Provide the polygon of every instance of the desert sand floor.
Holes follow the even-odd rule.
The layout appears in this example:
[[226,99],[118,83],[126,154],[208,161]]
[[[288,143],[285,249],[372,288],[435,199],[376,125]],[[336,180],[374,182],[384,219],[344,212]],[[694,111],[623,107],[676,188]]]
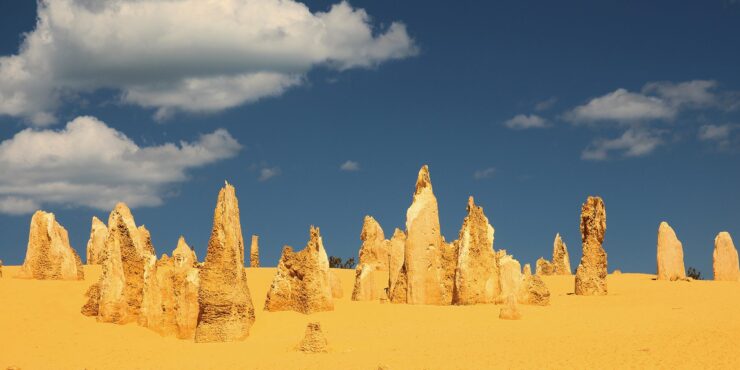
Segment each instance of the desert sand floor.
[[[544,277],[552,293],[550,307],[521,306],[524,317],[521,321],[498,320],[499,305],[462,306],[417,306],[350,301],[354,270],[339,270],[345,296],[336,302],[335,311],[307,315],[291,312],[264,312],[262,308],[267,291],[275,272],[274,268],[246,269],[257,317],[249,338],[242,342],[206,344],[166,337],[134,324],[124,326],[100,323],[79,313],[86,289],[100,274],[99,267],[86,267],[86,281],[74,282],[20,280],[12,278],[19,267],[5,267],[0,283],[0,368],[11,366],[27,369],[222,369],[232,368],[271,369],[303,368],[376,369],[382,365],[390,369],[563,368],[599,369],[604,368],[740,368],[740,283],[701,281],[672,283],[653,281],[653,275],[627,274],[609,276],[609,295],[604,297],[573,296],[573,277]],[[329,354],[305,354],[293,351],[309,321],[320,321],[331,347]]]

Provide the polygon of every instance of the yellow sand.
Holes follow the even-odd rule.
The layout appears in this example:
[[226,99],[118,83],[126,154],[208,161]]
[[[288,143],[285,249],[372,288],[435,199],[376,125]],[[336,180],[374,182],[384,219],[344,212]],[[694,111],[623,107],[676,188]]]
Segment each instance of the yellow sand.
[[[290,312],[271,313],[262,311],[266,292],[275,272],[274,268],[248,269],[248,279],[257,315],[250,337],[243,342],[203,344],[162,336],[134,324],[123,326],[99,323],[80,314],[86,288],[99,277],[99,268],[86,267],[86,282],[31,281],[11,278],[19,268],[6,266],[0,284],[0,369],[12,366],[28,369],[222,369],[230,368],[275,369],[299,368],[376,369],[382,364],[390,369],[565,368],[693,368],[740,368],[740,283],[706,281],[684,282],[661,282],[652,280],[653,275],[629,274],[609,276],[609,295],[604,297],[582,297],[569,294],[573,289],[573,277],[546,277],[545,281],[552,293],[549,307],[520,306],[524,316],[521,321],[498,320],[500,306],[490,305],[440,307],[400,305],[350,301],[354,270],[338,270],[346,296],[336,302],[335,311],[308,315]],[[331,348],[329,354],[304,354],[293,351],[293,347],[299,342],[309,321],[320,321]]]

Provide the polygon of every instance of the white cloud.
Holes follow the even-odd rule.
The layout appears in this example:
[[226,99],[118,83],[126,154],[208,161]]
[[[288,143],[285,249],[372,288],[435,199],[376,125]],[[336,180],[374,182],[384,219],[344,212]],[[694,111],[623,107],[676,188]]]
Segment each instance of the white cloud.
[[260,174],[258,178],[258,181],[263,182],[268,180],[281,174],[282,172],[279,167],[267,167],[260,169]]
[[538,102],[535,106],[535,110],[538,111],[543,111],[547,110],[551,108],[556,104],[558,99],[555,97],[551,97],[551,98]]
[[548,127],[547,121],[543,118],[534,114],[530,115],[520,114],[504,122],[505,126],[511,129],[515,129],[519,130],[535,128],[543,128]]
[[110,210],[118,200],[126,202],[131,206],[155,206],[163,203],[163,197],[169,186],[187,179],[186,170],[235,156],[242,147],[226,130],[219,129],[209,134],[202,135],[194,142],[167,143],[154,146],[140,146],[125,135],[93,117],[74,118],[63,130],[41,130],[27,129],[19,132],[13,137],[0,143],[0,213],[27,213],[45,205],[82,206],[105,210]]
[[624,157],[637,157],[646,155],[652,152],[656,148],[663,143],[661,137],[656,133],[642,129],[634,128],[630,128],[623,133],[620,137],[613,139],[606,139],[602,138],[594,140],[582,153],[581,158],[587,160],[607,160],[611,152],[618,152]]
[[488,167],[488,168],[477,170],[474,172],[473,177],[474,179],[478,180],[492,177],[495,173],[496,171],[494,167]]
[[37,27],[26,36],[18,54],[0,58],[0,114],[23,117],[37,125],[53,123],[55,110],[64,102],[75,99],[78,95],[104,88],[120,91],[123,102],[156,109],[156,118],[163,119],[178,111],[213,112],[283,93],[287,89],[300,84],[309,70],[321,65],[338,70],[373,67],[388,60],[405,58],[416,54],[417,48],[402,23],[394,22],[382,29],[374,28],[367,13],[344,2],[337,3],[327,11],[312,13],[305,5],[294,0],[222,0],[217,2],[197,0],[43,0],[39,2]]
[[565,118],[575,123],[590,123],[604,121],[610,121],[626,123],[633,123],[654,120],[672,120],[681,110],[705,107],[717,104],[717,97],[712,91],[717,85],[715,81],[707,80],[695,80],[678,83],[668,82],[648,82],[639,93],[631,92],[621,88],[602,96],[593,98],[583,105],[576,107],[565,114]]
[[360,170],[360,166],[358,162],[350,160],[345,161],[340,167],[340,170],[344,171],[353,172],[358,171]]
[[703,141],[724,141],[728,139],[731,131],[734,127],[730,124],[720,125],[704,125],[699,128],[698,138]]

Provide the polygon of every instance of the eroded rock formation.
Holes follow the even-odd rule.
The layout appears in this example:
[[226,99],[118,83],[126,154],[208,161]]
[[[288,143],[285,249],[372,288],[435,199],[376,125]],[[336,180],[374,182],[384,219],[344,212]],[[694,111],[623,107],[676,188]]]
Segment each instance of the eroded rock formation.
[[536,261],[536,274],[541,276],[546,275],[571,275],[571,270],[569,257],[567,248],[559,233],[556,235],[553,243],[552,262],[549,261],[542,257]]
[[381,298],[381,294],[377,291],[375,279],[376,278],[375,274],[376,270],[374,265],[370,263],[361,263],[356,267],[355,278],[355,283],[352,295],[352,300],[357,301],[362,301],[375,300]]
[[740,270],[738,258],[738,253],[734,245],[732,238],[728,232],[721,232],[715,237],[713,256],[713,264],[714,280],[727,281],[740,281]]
[[68,233],[56,220],[54,214],[41,211],[36,211],[32,217],[31,221],[26,254],[24,262],[18,274],[20,278],[48,280],[46,279],[61,280],[84,280],[84,273],[79,255],[70,247]]
[[522,318],[522,315],[518,307],[517,298],[513,295],[508,295],[503,299],[504,303],[504,307],[500,308],[499,318],[507,320],[518,320]]
[[539,305],[543,306],[549,304],[550,294],[549,290],[540,276],[531,274],[531,269],[525,268],[517,298],[519,303],[531,305]]
[[607,295],[607,255],[602,246],[606,229],[606,216],[605,207],[603,201],[600,197],[595,197],[589,196],[587,200],[582,206],[580,228],[582,239],[582,248],[583,252],[581,260],[576,272],[575,283],[575,294],[580,295]]
[[359,264],[371,264],[376,270],[387,271],[389,262],[389,241],[386,240],[384,233],[379,223],[373,217],[368,215],[364,219],[360,238],[363,241],[359,251]]
[[391,298],[399,275],[403,266],[404,258],[404,253],[406,237],[406,233],[400,229],[396,228],[392,237],[389,242],[389,274],[388,297]]
[[[407,236],[405,245],[404,266],[401,273],[405,274],[404,278],[406,295],[405,303],[414,304],[444,304],[444,267],[441,262],[443,243],[440,229],[437,200],[433,192],[428,168],[425,164],[419,171],[412,203],[407,212],[406,223]],[[397,286],[393,294],[395,298],[399,294]],[[392,301],[401,301],[400,297]]]
[[163,256],[157,263],[156,275],[161,297],[162,323],[160,332],[167,334],[173,334],[182,339],[190,339],[194,337],[199,310],[198,301],[198,292],[200,283],[199,276],[199,271],[196,267],[197,259],[194,250],[189,247],[181,235],[175,250],[172,253],[172,257]]
[[506,250],[501,250],[497,252],[499,264],[500,297],[498,301],[501,301],[511,295],[517,298],[522,282],[522,271],[520,263],[510,255],[506,254]]
[[337,274],[336,273],[336,272],[330,269],[330,276],[329,274],[332,296],[334,298],[342,298],[343,296],[343,290],[341,282],[341,280]]
[[328,342],[321,329],[320,322],[309,322],[306,328],[305,334],[301,342],[297,345],[296,350],[307,353],[321,353],[328,352]]
[[673,281],[686,279],[686,271],[684,266],[684,262],[682,244],[669,224],[665,222],[661,222],[659,226],[657,240],[657,279]]
[[259,252],[259,236],[257,235],[252,235],[251,239],[250,252],[250,267],[257,268],[255,267],[260,267]]
[[544,258],[545,257],[540,257],[536,262],[536,274],[539,275],[553,275],[554,273],[554,267],[552,263]]
[[200,271],[200,283],[198,296],[199,312],[195,336],[195,342],[222,342],[242,340],[246,338],[255,319],[255,315],[244,266],[244,244],[241,227],[238,202],[234,187],[226,183],[219,193],[214,213],[214,218],[211,236],[209,240],[205,260]]
[[318,227],[310,227],[310,238],[306,247],[301,252],[293,252],[292,248],[288,246],[284,247],[278,266],[276,275],[268,292],[265,304],[265,311],[278,311],[291,310],[307,314],[314,312],[334,310],[328,259]]
[[102,260],[102,255],[106,238],[107,238],[108,230],[104,223],[96,217],[92,217],[90,237],[87,244],[86,255],[86,262],[88,265],[101,264]]
[[468,200],[467,213],[458,237],[458,246],[453,296],[453,304],[466,304],[489,303],[493,302],[500,292],[499,274],[495,253],[493,249],[494,235],[494,229],[490,224],[481,207],[475,205],[472,195]]

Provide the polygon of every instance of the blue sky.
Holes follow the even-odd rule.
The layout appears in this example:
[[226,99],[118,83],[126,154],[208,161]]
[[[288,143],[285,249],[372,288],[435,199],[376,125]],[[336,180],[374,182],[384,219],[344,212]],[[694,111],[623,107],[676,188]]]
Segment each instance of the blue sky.
[[158,252],[171,252],[182,233],[202,259],[210,231],[216,196],[225,179],[236,186],[245,236],[260,234],[263,264],[276,265],[282,245],[305,246],[310,224],[320,226],[329,255],[356,256],[363,216],[373,214],[390,237],[394,227],[403,227],[419,166],[429,164],[443,231],[449,241],[457,238],[469,194],[481,205],[495,229],[495,249],[505,248],[525,264],[550,254],[555,233],[562,233],[575,267],[580,257],[579,207],[588,195],[602,195],[607,207],[606,247],[611,268],[654,273],[656,232],[660,221],[669,221],[684,244],[685,262],[710,278],[713,237],[721,230],[740,236],[740,3],[731,1],[584,1],[548,2],[523,1],[438,3],[413,1],[294,2],[224,0],[221,7],[201,9],[196,1],[110,1],[62,0],[40,7],[29,1],[0,2],[0,258],[7,264],[22,264],[31,212],[38,207],[53,212],[70,233],[72,245],[83,255],[93,214],[105,220],[116,199],[130,202],[137,224],[147,224]]

